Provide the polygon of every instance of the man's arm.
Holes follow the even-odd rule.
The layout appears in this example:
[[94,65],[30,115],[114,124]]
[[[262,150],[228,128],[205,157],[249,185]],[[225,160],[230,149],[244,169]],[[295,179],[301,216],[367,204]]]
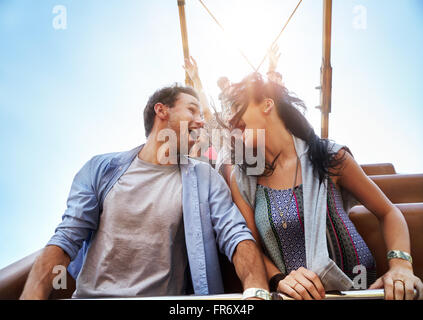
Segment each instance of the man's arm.
[[62,218],[62,221],[56,229],[55,233],[49,241],[39,257],[36,260],[30,272],[22,294],[20,299],[47,299],[52,289],[52,281],[56,275],[52,272],[55,265],[63,265],[66,269],[71,260],[75,259],[83,243],[92,231],[97,229],[99,218],[99,206],[96,193],[92,185],[92,160],[89,160],[76,175],[73,181],[67,202],[67,208]]
[[239,243],[235,251],[232,259],[238,276],[243,284],[243,289],[252,288],[261,288],[269,291],[266,272],[263,260],[255,242],[248,240],[244,240]]
[[211,187],[209,200],[213,227],[216,233],[216,240],[221,250],[235,266],[236,272],[242,283],[244,290],[250,288],[260,288],[268,291],[267,275],[263,260],[250,229],[247,227],[247,223],[235,204],[233,203],[230,190],[224,179],[212,168],[210,174],[211,181],[210,186]]
[[33,300],[44,299],[48,299],[53,287],[52,283],[54,278],[57,274],[53,273],[53,269],[56,265],[60,265],[66,268],[70,264],[70,259],[63,249],[57,246],[47,246],[36,260],[28,276],[23,292],[20,297],[20,299],[29,299]]

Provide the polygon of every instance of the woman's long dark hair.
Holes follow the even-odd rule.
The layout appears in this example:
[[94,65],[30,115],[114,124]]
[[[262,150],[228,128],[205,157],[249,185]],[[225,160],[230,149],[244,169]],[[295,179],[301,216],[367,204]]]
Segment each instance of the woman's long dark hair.
[[[336,158],[336,153],[328,150],[329,140],[319,138],[315,133],[313,128],[299,109],[307,110],[304,102],[291,93],[283,86],[271,81],[265,82],[259,73],[253,73],[245,78],[239,83],[232,85],[229,94],[226,98],[232,109],[236,111],[230,122],[231,129],[236,127],[250,102],[260,103],[266,98],[271,98],[274,102],[279,116],[290,133],[306,142],[308,146],[308,156],[313,166],[314,174],[319,177],[320,182],[324,181],[327,177],[336,175],[332,169],[339,168],[345,157]],[[268,176],[272,174],[275,168],[275,163],[279,155],[270,163],[266,163],[262,176]],[[240,166],[245,170],[249,165],[245,162]]]

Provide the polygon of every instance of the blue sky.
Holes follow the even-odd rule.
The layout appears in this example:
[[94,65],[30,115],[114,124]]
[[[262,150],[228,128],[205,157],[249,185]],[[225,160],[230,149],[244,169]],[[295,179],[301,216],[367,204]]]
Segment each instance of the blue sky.
[[[182,49],[176,0],[108,0],[70,1],[0,0],[0,148],[0,269],[44,246],[51,236],[65,209],[67,197],[73,177],[80,167],[93,155],[129,149],[145,141],[143,127],[142,110],[148,98],[157,88],[184,80]],[[422,126],[423,112],[423,3],[419,0],[334,0],[332,65],[333,69],[333,102],[330,120],[330,138],[349,145],[359,163],[392,162],[400,173],[423,172]],[[319,92],[313,88],[319,84],[321,52],[322,1],[304,0],[278,43],[282,53],[279,69],[288,88],[304,99],[309,108],[307,116],[319,134],[320,130],[320,114],[314,107],[319,104]],[[272,0],[204,0],[254,64],[258,64],[298,1],[294,0],[279,1]],[[201,76],[208,94],[217,100],[216,79],[223,74],[236,82],[251,71],[234,46],[222,33],[196,0],[187,0],[186,12],[191,53],[198,61]],[[66,30],[53,29],[53,9],[57,4],[66,7],[67,21]],[[366,27],[358,30],[354,23],[357,19],[357,5],[366,11]]]

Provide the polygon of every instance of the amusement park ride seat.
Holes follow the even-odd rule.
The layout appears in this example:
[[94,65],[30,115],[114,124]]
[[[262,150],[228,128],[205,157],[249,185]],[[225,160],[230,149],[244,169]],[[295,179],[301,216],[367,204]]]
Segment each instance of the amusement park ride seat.
[[[413,258],[414,274],[423,280],[423,174],[397,174],[392,164],[372,164],[370,165],[362,165],[363,169],[382,190],[386,195],[402,212],[408,225],[411,243],[411,254]],[[388,265],[386,259],[386,249],[383,239],[378,219],[362,205],[357,205],[350,210],[349,216],[371,251],[376,261],[378,277],[387,271]],[[0,270],[0,299],[18,299],[22,291],[29,272],[36,258],[42,252],[40,250]],[[241,292],[242,288],[233,266],[225,257],[221,256],[221,266],[225,290],[226,293]],[[49,299],[70,298],[75,288],[75,280],[67,273],[67,289],[53,290]]]
[[378,164],[367,164],[361,165],[362,168],[365,173],[369,176],[375,175],[379,175],[396,174],[396,172],[394,166],[390,163],[382,163]]

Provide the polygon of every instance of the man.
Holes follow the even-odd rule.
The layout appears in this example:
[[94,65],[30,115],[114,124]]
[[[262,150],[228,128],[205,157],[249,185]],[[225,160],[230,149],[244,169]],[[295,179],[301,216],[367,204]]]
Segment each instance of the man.
[[[75,297],[140,296],[179,295],[186,294],[191,284],[195,294],[215,294],[224,292],[219,266],[217,247],[233,262],[244,289],[254,287],[268,290],[264,265],[251,233],[236,206],[232,201],[229,189],[221,176],[206,163],[184,157],[195,140],[189,135],[202,127],[198,97],[193,89],[176,85],[156,91],[150,98],[144,110],[144,121],[147,139],[146,144],[129,151],[95,156],[83,166],[74,179],[63,218],[54,235],[34,264],[24,288],[21,299],[46,299],[50,294],[54,277],[52,271],[55,265],[65,265],[76,279]],[[261,298],[260,290],[248,290],[248,297]],[[178,158],[172,157],[177,152]]]

